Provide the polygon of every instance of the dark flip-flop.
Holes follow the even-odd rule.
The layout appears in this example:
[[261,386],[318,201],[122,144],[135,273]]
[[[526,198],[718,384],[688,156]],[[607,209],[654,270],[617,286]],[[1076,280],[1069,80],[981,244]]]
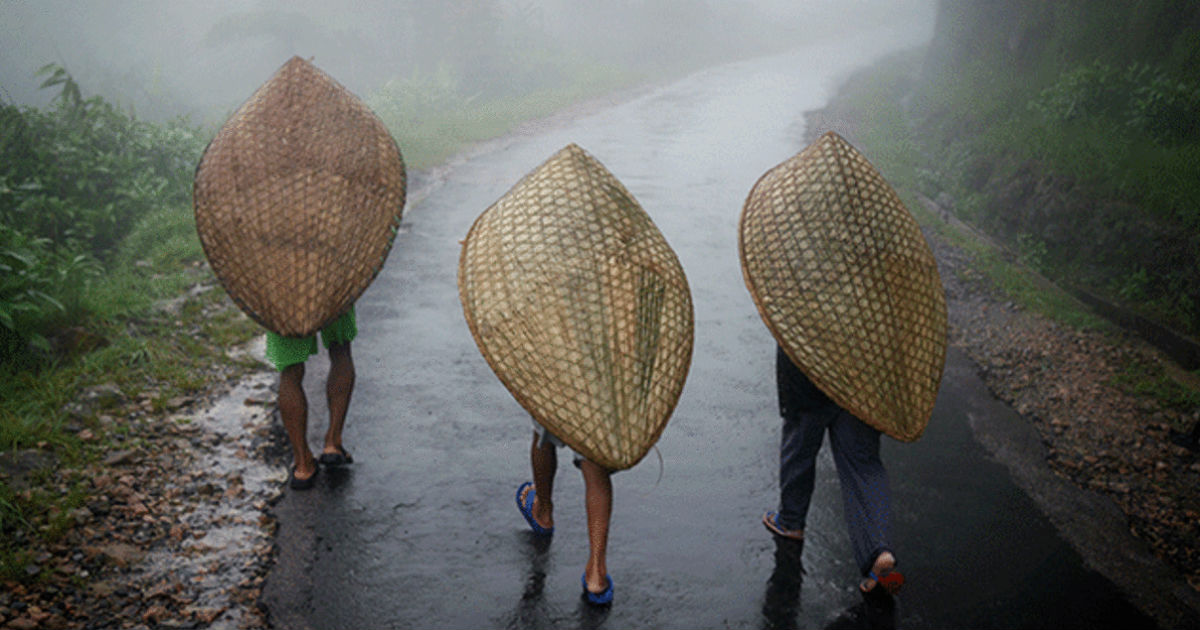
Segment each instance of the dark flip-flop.
[[322,453],[317,460],[323,465],[334,467],[347,465],[353,463],[353,457],[342,447],[338,447],[338,452],[334,453]]
[[296,469],[292,467],[289,477],[289,488],[296,490],[306,490],[310,489],[314,486],[320,469],[314,461],[314,473],[307,478],[302,479],[295,477]]

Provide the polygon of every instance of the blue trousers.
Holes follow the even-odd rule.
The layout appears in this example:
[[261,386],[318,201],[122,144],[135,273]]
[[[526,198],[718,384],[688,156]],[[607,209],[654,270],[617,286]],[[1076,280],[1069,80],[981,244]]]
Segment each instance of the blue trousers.
[[884,551],[892,552],[891,543],[890,494],[887,474],[879,455],[880,432],[862,422],[828,398],[793,363],[783,350],[778,348],[776,365],[780,410],[783,421],[780,462],[780,507],[776,523],[787,529],[803,530],[814,487],[816,458],[827,429],[841,488],[845,520],[858,567],[863,575],[870,571],[876,557]]

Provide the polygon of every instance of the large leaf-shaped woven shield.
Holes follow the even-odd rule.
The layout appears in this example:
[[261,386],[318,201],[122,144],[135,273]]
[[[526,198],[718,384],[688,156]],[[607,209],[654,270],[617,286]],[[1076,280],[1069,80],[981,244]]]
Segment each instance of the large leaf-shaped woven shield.
[[463,244],[458,279],[460,296],[470,330],[485,359],[520,404],[542,425],[589,460],[611,470],[627,469],[640,461],[661,435],[678,399],[689,369],[693,340],[693,310],[689,289],[678,259],[656,226],[621,183],[593,157],[572,143],[529,174],[477,218]]
[[232,115],[206,149],[197,168],[194,185],[195,222],[202,245],[215,274],[235,302],[258,323],[282,336],[299,337],[310,335],[348,310],[381,270],[395,236],[405,201],[406,175],[400,151],[381,121],[355,96],[309,62],[293,56]]
[[926,428],[940,385],[947,344],[947,317],[945,299],[934,257],[917,224],[889,184],[859,152],[836,133],[828,132],[798,155],[771,169],[759,179],[747,198],[740,221],[739,245],[744,279],[765,323],[794,363],[830,398],[866,423],[901,441],[915,441]]

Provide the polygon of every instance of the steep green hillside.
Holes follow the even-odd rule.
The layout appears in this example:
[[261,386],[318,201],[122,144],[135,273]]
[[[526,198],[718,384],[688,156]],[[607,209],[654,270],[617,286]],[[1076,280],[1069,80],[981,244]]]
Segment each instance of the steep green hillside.
[[1200,336],[1200,105],[1200,4],[1181,0],[1039,2],[1023,0],[1000,3],[983,0],[945,0],[940,4],[937,26],[909,105],[919,145],[939,168],[923,179],[927,195],[953,201],[956,214],[981,226],[1036,262],[1041,270],[1061,283],[1132,307],[1143,315],[1194,336]]

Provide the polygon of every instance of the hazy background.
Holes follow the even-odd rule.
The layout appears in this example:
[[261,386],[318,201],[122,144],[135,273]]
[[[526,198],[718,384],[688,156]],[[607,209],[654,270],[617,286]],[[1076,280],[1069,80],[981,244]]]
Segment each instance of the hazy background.
[[185,114],[210,123],[224,117],[293,54],[314,58],[316,64],[363,97],[390,80],[424,77],[452,83],[456,93],[498,96],[560,83],[576,64],[599,64],[616,70],[652,76],[797,46],[823,38],[838,38],[853,29],[885,27],[879,50],[863,51],[864,64],[886,47],[927,42],[933,30],[934,0],[361,0],[352,3],[314,0],[0,0],[0,97],[11,103],[45,105],[58,91],[37,89],[42,79],[33,73],[48,62],[63,65],[81,86],[84,96],[99,95],[154,120]]

